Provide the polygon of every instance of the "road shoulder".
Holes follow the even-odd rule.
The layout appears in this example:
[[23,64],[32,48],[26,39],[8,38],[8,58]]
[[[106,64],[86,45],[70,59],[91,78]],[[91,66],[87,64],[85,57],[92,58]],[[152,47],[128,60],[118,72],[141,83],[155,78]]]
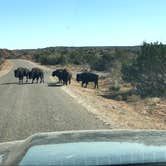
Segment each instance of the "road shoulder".
[[5,61],[0,67],[0,77],[1,77],[9,73],[13,67],[13,65],[11,61],[9,60],[5,60]]

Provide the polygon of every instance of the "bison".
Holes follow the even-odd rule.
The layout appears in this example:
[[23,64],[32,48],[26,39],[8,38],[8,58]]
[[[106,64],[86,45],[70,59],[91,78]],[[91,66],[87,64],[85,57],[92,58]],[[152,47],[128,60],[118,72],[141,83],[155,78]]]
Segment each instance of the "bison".
[[86,84],[85,86],[86,88],[89,82],[94,82],[95,85],[94,88],[98,88],[98,82],[99,76],[96,74],[88,72],[82,72],[84,73],[80,73],[76,75],[76,80],[79,81],[77,82],[82,81],[82,86],[83,88],[84,84]]
[[30,70],[26,68],[24,68],[24,75],[26,78],[26,83],[28,83],[29,74]]
[[63,79],[62,76],[63,78],[63,69],[58,69],[52,72],[52,74],[53,78],[54,76],[58,77],[59,81],[59,83],[62,83]]
[[68,85],[68,81],[70,85],[71,82],[72,74],[72,73],[66,69],[64,69],[63,72],[62,76],[63,84]]
[[70,72],[66,69],[58,69],[52,72],[52,76],[57,76],[59,80],[59,82],[64,84],[67,85],[69,81],[69,85],[71,82],[72,75],[71,72]]
[[14,74],[16,78],[19,78],[19,84],[21,84],[22,83],[23,85],[23,80],[25,76],[26,78],[26,83],[28,83],[29,73],[30,72],[29,69],[21,67],[17,68],[15,71],[14,69]]
[[32,68],[32,69],[29,73],[29,79],[32,79],[32,83],[31,81],[32,84],[36,78],[36,82],[37,84],[40,77],[40,83],[42,83],[43,82],[44,84],[44,74],[43,70],[42,70],[39,68]]

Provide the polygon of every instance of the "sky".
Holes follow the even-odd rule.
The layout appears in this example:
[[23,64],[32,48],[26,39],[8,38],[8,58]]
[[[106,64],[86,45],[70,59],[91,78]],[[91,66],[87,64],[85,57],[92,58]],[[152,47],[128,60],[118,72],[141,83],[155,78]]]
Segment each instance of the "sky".
[[143,43],[143,41],[150,42],[158,41],[166,44],[166,0],[0,0],[0,48],[15,49],[41,48],[53,46],[128,46],[139,45]]

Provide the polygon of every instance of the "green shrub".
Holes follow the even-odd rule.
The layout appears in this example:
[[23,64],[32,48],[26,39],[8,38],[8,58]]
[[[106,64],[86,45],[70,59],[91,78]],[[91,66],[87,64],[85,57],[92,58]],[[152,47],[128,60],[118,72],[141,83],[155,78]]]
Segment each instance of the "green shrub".
[[51,65],[62,64],[66,64],[67,62],[67,57],[66,57],[63,55],[58,54],[54,54],[48,55],[43,54],[39,55],[36,57],[38,61],[42,64],[47,65]]
[[124,80],[132,83],[136,85],[137,91],[140,95],[144,97],[147,96],[160,96],[165,95],[166,89],[166,48],[163,44],[159,43],[149,43],[151,44],[146,43],[145,42],[141,48],[141,52],[140,54],[132,64],[130,63],[123,65],[122,69],[123,75]]

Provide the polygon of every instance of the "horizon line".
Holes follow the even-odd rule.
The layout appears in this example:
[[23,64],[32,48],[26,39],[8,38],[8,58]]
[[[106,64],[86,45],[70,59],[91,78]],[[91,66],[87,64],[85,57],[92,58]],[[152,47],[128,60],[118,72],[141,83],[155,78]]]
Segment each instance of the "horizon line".
[[66,48],[64,47],[69,48],[81,48],[96,47],[138,47],[142,45],[102,45],[104,46],[100,45],[94,46],[93,45],[87,46],[64,46],[60,45],[62,46],[49,46],[43,47],[29,48],[11,48],[13,49],[7,48],[0,48],[0,49],[4,50],[2,49],[7,50],[27,50],[40,49],[51,48],[62,47]]

